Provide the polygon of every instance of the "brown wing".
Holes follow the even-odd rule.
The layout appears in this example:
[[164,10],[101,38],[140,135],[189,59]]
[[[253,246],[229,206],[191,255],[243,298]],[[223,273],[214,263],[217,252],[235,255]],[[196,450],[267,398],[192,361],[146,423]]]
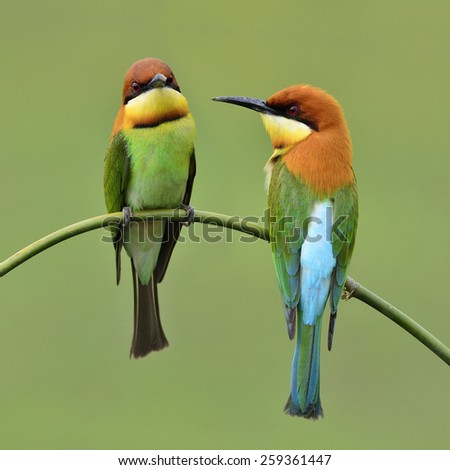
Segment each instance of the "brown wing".
[[[164,236],[164,241],[161,248],[154,274],[157,283],[160,283],[163,279],[169,262],[182,227],[182,222],[168,222]],[[196,172],[195,152],[193,151],[190,160],[189,173],[185,193],[183,200],[183,204],[188,205],[191,197],[193,184]]]

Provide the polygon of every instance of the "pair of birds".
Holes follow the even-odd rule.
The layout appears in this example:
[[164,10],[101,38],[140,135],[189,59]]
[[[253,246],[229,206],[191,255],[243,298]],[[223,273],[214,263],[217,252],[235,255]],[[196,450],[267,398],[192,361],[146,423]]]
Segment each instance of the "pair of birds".
[[[271,247],[290,340],[297,337],[291,373],[290,396],[284,410],[291,415],[315,419],[323,414],[319,394],[319,369],[321,326],[326,303],[329,298],[331,310],[328,334],[328,348],[331,348],[338,303],[342,295],[355,238],[358,208],[355,178],[351,165],[352,152],[349,132],[342,109],[335,99],[320,89],[306,85],[295,85],[279,91],[265,101],[246,97],[217,97],[213,100],[242,106],[259,112],[270,137],[274,151],[266,166],[269,199]],[[121,106],[116,118],[105,159],[104,180],[105,199],[108,212],[125,211],[127,220],[133,210],[188,207],[196,170],[194,149],[195,125],[186,100],[170,67],[159,59],[144,59],[132,65],[125,77]],[[161,325],[156,285],[162,281],[182,226],[181,222],[166,220],[133,221],[112,229],[116,257],[117,283],[120,279],[122,245],[131,259],[134,288],[134,331],[130,355],[139,358],[169,345]]]

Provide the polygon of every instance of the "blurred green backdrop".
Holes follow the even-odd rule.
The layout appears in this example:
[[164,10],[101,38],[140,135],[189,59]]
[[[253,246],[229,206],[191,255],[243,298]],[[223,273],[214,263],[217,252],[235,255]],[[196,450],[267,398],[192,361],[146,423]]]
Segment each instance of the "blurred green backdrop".
[[[269,140],[256,114],[209,101],[213,95],[238,94],[264,98],[290,84],[305,82],[321,86],[337,97],[346,111],[354,142],[354,165],[360,188],[360,229],[350,274],[404,310],[443,340],[449,343],[448,242],[450,64],[449,1],[312,2],[308,1],[169,1],[76,1],[4,2],[1,14],[1,149],[0,186],[2,221],[0,256],[2,260],[39,237],[78,220],[104,213],[102,182],[103,155],[120,99],[123,75],[133,61],[150,55],[164,59],[173,67],[198,124],[197,158],[198,172],[192,203],[197,208],[239,215],[262,215],[266,202],[263,167],[271,152]],[[268,246],[264,242],[242,243],[186,243],[177,247],[160,295],[163,322],[171,347],[140,361],[128,360],[132,328],[132,276],[125,270],[120,288],[116,288],[112,246],[101,243],[99,231],[74,238],[31,260],[0,280],[0,448],[292,448],[446,448],[448,443],[450,373],[444,363],[393,323],[356,300],[342,305],[332,353],[322,354],[322,397],[326,418],[316,423],[287,417],[281,412],[288,395],[292,343],[288,341]]]

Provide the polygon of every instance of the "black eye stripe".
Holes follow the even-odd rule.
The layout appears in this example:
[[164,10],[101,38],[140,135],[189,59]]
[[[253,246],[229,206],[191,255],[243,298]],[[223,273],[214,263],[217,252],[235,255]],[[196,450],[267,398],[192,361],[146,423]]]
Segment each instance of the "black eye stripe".
[[305,124],[312,129],[317,132],[319,131],[319,129],[316,123],[312,121],[302,118],[300,118],[297,120]]
[[319,128],[317,124],[313,121],[305,118],[302,115],[301,107],[299,105],[295,105],[298,107],[298,112],[294,115],[289,114],[289,110],[293,105],[289,105],[288,107],[278,108],[273,108],[274,114],[289,119],[298,121],[303,123],[309,127],[314,131],[319,132]]
[[[289,119],[297,120],[297,121],[301,122],[309,127],[313,130],[317,132],[319,131],[318,125],[313,121],[302,117],[302,111],[300,105],[296,104],[297,103],[292,103],[282,110],[279,110],[281,116],[282,114]],[[297,108],[293,111],[292,108]]]
[[[152,80],[149,80],[148,83],[142,84],[139,83],[135,81],[132,82],[130,86],[131,92],[126,95],[124,99],[124,105],[125,105],[131,100],[146,90],[148,84]],[[169,75],[169,76],[166,81],[166,87],[172,88],[173,89],[180,93],[181,93],[180,87],[177,85],[172,75]],[[137,84],[140,88],[135,90],[133,87],[134,84]]]

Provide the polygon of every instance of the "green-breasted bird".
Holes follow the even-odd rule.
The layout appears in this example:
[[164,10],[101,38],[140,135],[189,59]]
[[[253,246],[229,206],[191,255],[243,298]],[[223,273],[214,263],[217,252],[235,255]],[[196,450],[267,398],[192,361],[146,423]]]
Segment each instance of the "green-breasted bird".
[[293,339],[297,329],[297,338],[291,373],[291,393],[284,410],[291,415],[315,419],[323,414],[319,392],[319,365],[321,328],[324,308],[329,297],[331,312],[327,347],[331,348],[338,303],[342,294],[355,239],[358,211],[356,182],[351,164],[352,152],[350,135],[342,109],[334,98],[320,89],[306,85],[295,85],[277,92],[266,101],[243,97],[218,97],[213,99],[246,107],[261,113],[263,122],[271,139],[274,152],[266,166],[267,174],[271,243],[275,268],[284,305],[289,337]]
[[[195,172],[195,158],[194,151],[195,125],[187,103],[169,66],[159,59],[147,58],[132,64],[125,77],[121,105],[114,124],[110,143],[105,156],[104,175],[104,189],[107,212],[142,210],[187,206],[190,200]],[[173,250],[181,229],[181,222],[164,221],[133,221],[122,228],[113,229],[116,262],[117,284],[120,279],[120,253],[123,245],[131,260],[134,289],[134,330],[130,354],[135,357],[141,357],[167,346],[168,342],[161,326],[157,292],[157,284],[162,281]]]

